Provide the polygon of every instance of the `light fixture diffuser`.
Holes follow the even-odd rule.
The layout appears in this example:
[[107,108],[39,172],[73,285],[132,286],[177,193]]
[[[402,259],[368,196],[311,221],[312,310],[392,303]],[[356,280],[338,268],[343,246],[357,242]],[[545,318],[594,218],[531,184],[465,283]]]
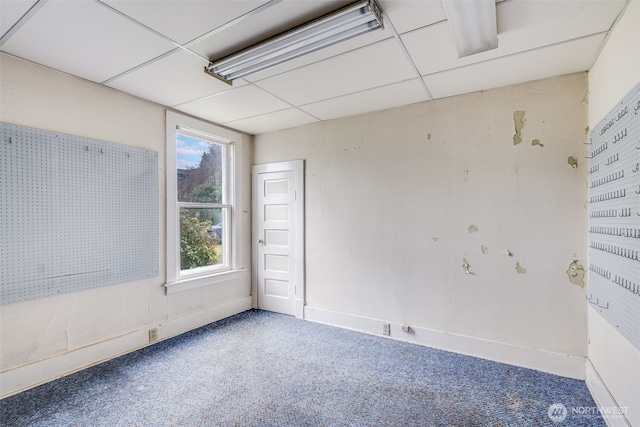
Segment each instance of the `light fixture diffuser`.
[[266,69],[307,54],[383,27],[382,14],[380,9],[373,0],[367,0],[358,2],[327,15],[238,52],[211,62],[205,68],[205,72],[230,84],[235,80]]
[[457,48],[458,56],[463,57],[488,50],[498,48],[497,29],[496,6],[495,0],[442,0],[449,25]]

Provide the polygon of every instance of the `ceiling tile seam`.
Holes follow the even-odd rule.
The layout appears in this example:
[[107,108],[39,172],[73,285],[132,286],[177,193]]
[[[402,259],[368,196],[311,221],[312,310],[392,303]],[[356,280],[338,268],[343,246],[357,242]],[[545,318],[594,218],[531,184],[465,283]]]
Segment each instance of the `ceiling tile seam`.
[[117,79],[125,76],[135,71],[147,66],[151,64],[167,57],[181,50],[179,47],[177,47],[156,57],[146,61],[132,68],[118,74],[100,83],[106,85],[112,82]]
[[48,0],[39,0],[33,4],[29,10],[22,15],[0,38],[0,47],[4,45],[24,24],[26,24],[29,19],[34,16],[37,11],[41,9]]
[[230,86],[229,88],[215,93],[202,96],[176,104],[171,105],[170,107],[173,108],[177,108],[186,104],[203,100],[210,98],[216,97],[230,92],[233,90],[241,89],[241,88],[246,86],[246,85],[235,88]]
[[183,46],[180,43],[146,25],[126,14],[105,3],[101,0],[94,0],[95,2],[123,18],[131,22],[161,38],[169,42],[179,48]]
[[430,101],[433,97],[426,83],[421,77],[420,73],[415,64],[408,51],[406,47],[402,41],[391,20],[383,9],[383,15],[388,27],[403,53],[405,57],[413,71],[417,79],[420,81],[423,88]]
[[[322,120],[321,119],[303,110],[302,110],[296,105],[265,89],[245,79],[244,79],[248,84],[268,94],[285,103],[289,105],[291,107],[284,109],[284,110],[294,108],[304,113],[309,115],[318,120]],[[282,111],[283,110],[278,110],[278,111]],[[270,113],[266,113],[264,114],[268,114]]]
[[606,35],[594,57],[594,58],[588,69],[589,72],[593,67],[597,61],[601,53],[608,41],[615,27],[625,14],[627,9],[631,3],[632,0],[626,0],[625,5],[621,9],[608,31],[606,31]]
[[515,56],[521,55],[532,52],[575,42],[580,40],[595,37],[609,32],[607,30],[599,32],[581,36],[575,38],[562,41],[521,51],[515,52],[492,58],[487,59],[480,61],[467,64],[438,71],[421,75],[422,78],[432,76],[474,66],[481,64]]
[[[265,3],[258,7],[253,9],[248,12],[225,23],[185,43],[184,43],[183,47],[188,48],[220,32],[230,28],[247,19],[255,15],[260,13],[282,1],[283,0],[270,0],[266,3]],[[210,60],[210,57],[205,59]]]
[[[272,111],[242,118],[239,118],[222,122],[221,125],[229,126],[232,123],[241,121],[254,119],[258,118],[272,114],[286,111],[294,109],[299,109],[295,107],[290,107],[292,108],[287,108],[279,109]],[[305,114],[319,121],[323,121],[322,120],[306,112],[302,111]]]
[[[414,32],[423,30],[427,28],[445,23],[447,23],[447,19],[446,19],[438,21],[417,28],[413,28],[402,33],[397,33],[401,36],[409,35],[410,34]],[[389,21],[390,23],[390,19],[386,19]]]
[[[309,67],[329,60],[335,58],[355,52],[359,50],[364,49],[377,44],[385,42],[393,38],[392,36],[361,46],[333,55],[323,59],[306,64],[266,77],[256,80],[250,83],[256,84],[272,78],[277,76],[284,75],[288,73]],[[249,82],[246,78],[244,79]]]
[[[348,96],[355,95],[378,89],[384,88],[411,81],[415,80],[419,81],[423,79],[419,76],[403,80],[385,84],[377,86],[371,88],[363,89],[343,94],[306,103],[300,105],[297,107],[302,109],[311,105],[323,102],[335,100]],[[308,114],[310,114],[306,110],[302,110]]]

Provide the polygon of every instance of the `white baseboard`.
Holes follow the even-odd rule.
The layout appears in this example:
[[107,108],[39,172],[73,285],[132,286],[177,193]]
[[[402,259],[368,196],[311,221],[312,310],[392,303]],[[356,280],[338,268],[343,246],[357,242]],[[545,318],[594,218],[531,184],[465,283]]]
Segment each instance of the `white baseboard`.
[[25,365],[0,373],[0,399],[103,362],[149,345],[149,328],[157,328],[160,341],[197,328],[241,312],[251,309],[251,297],[243,297],[200,312],[155,325],[149,325],[142,329],[111,339]]
[[593,365],[590,360],[587,359],[586,366],[586,384],[596,404],[600,408],[602,408],[601,413],[608,427],[630,427],[631,425],[624,415],[624,408],[620,408],[622,413],[611,414],[611,409],[607,410],[609,408],[619,408],[618,404],[612,396]]
[[[399,323],[388,322],[391,327],[391,334],[389,338],[476,357],[549,373],[561,376],[583,380],[585,379],[585,357],[575,356],[527,348],[518,346],[422,328],[412,326],[409,333],[403,332]],[[304,315],[305,320],[316,322],[380,336],[388,338],[382,334],[383,320],[357,316],[309,306],[305,306]]]

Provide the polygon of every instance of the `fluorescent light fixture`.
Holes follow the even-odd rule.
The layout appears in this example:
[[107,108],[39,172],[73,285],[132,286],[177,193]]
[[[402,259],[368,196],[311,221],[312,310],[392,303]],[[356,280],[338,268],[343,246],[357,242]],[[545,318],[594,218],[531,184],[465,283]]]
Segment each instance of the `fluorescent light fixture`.
[[367,0],[358,2],[262,42],[241,51],[209,63],[205,68],[205,72],[230,84],[236,79],[258,72],[304,55],[383,27],[381,10],[373,0]]
[[499,47],[498,46],[497,29],[496,6],[495,0],[442,0],[447,17],[457,49],[459,58]]

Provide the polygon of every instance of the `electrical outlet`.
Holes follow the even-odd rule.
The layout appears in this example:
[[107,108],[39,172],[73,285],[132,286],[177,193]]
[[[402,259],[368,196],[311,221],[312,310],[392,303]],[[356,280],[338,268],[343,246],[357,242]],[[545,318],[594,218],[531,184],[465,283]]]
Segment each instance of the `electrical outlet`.
[[386,322],[384,322],[383,325],[383,332],[382,330],[383,335],[385,335],[389,336],[390,334],[390,324]]
[[401,326],[401,330],[404,332],[409,333],[411,330],[410,326],[408,324],[404,324]]
[[154,342],[158,340],[159,339],[158,330],[157,328],[153,328],[149,329],[149,342]]

